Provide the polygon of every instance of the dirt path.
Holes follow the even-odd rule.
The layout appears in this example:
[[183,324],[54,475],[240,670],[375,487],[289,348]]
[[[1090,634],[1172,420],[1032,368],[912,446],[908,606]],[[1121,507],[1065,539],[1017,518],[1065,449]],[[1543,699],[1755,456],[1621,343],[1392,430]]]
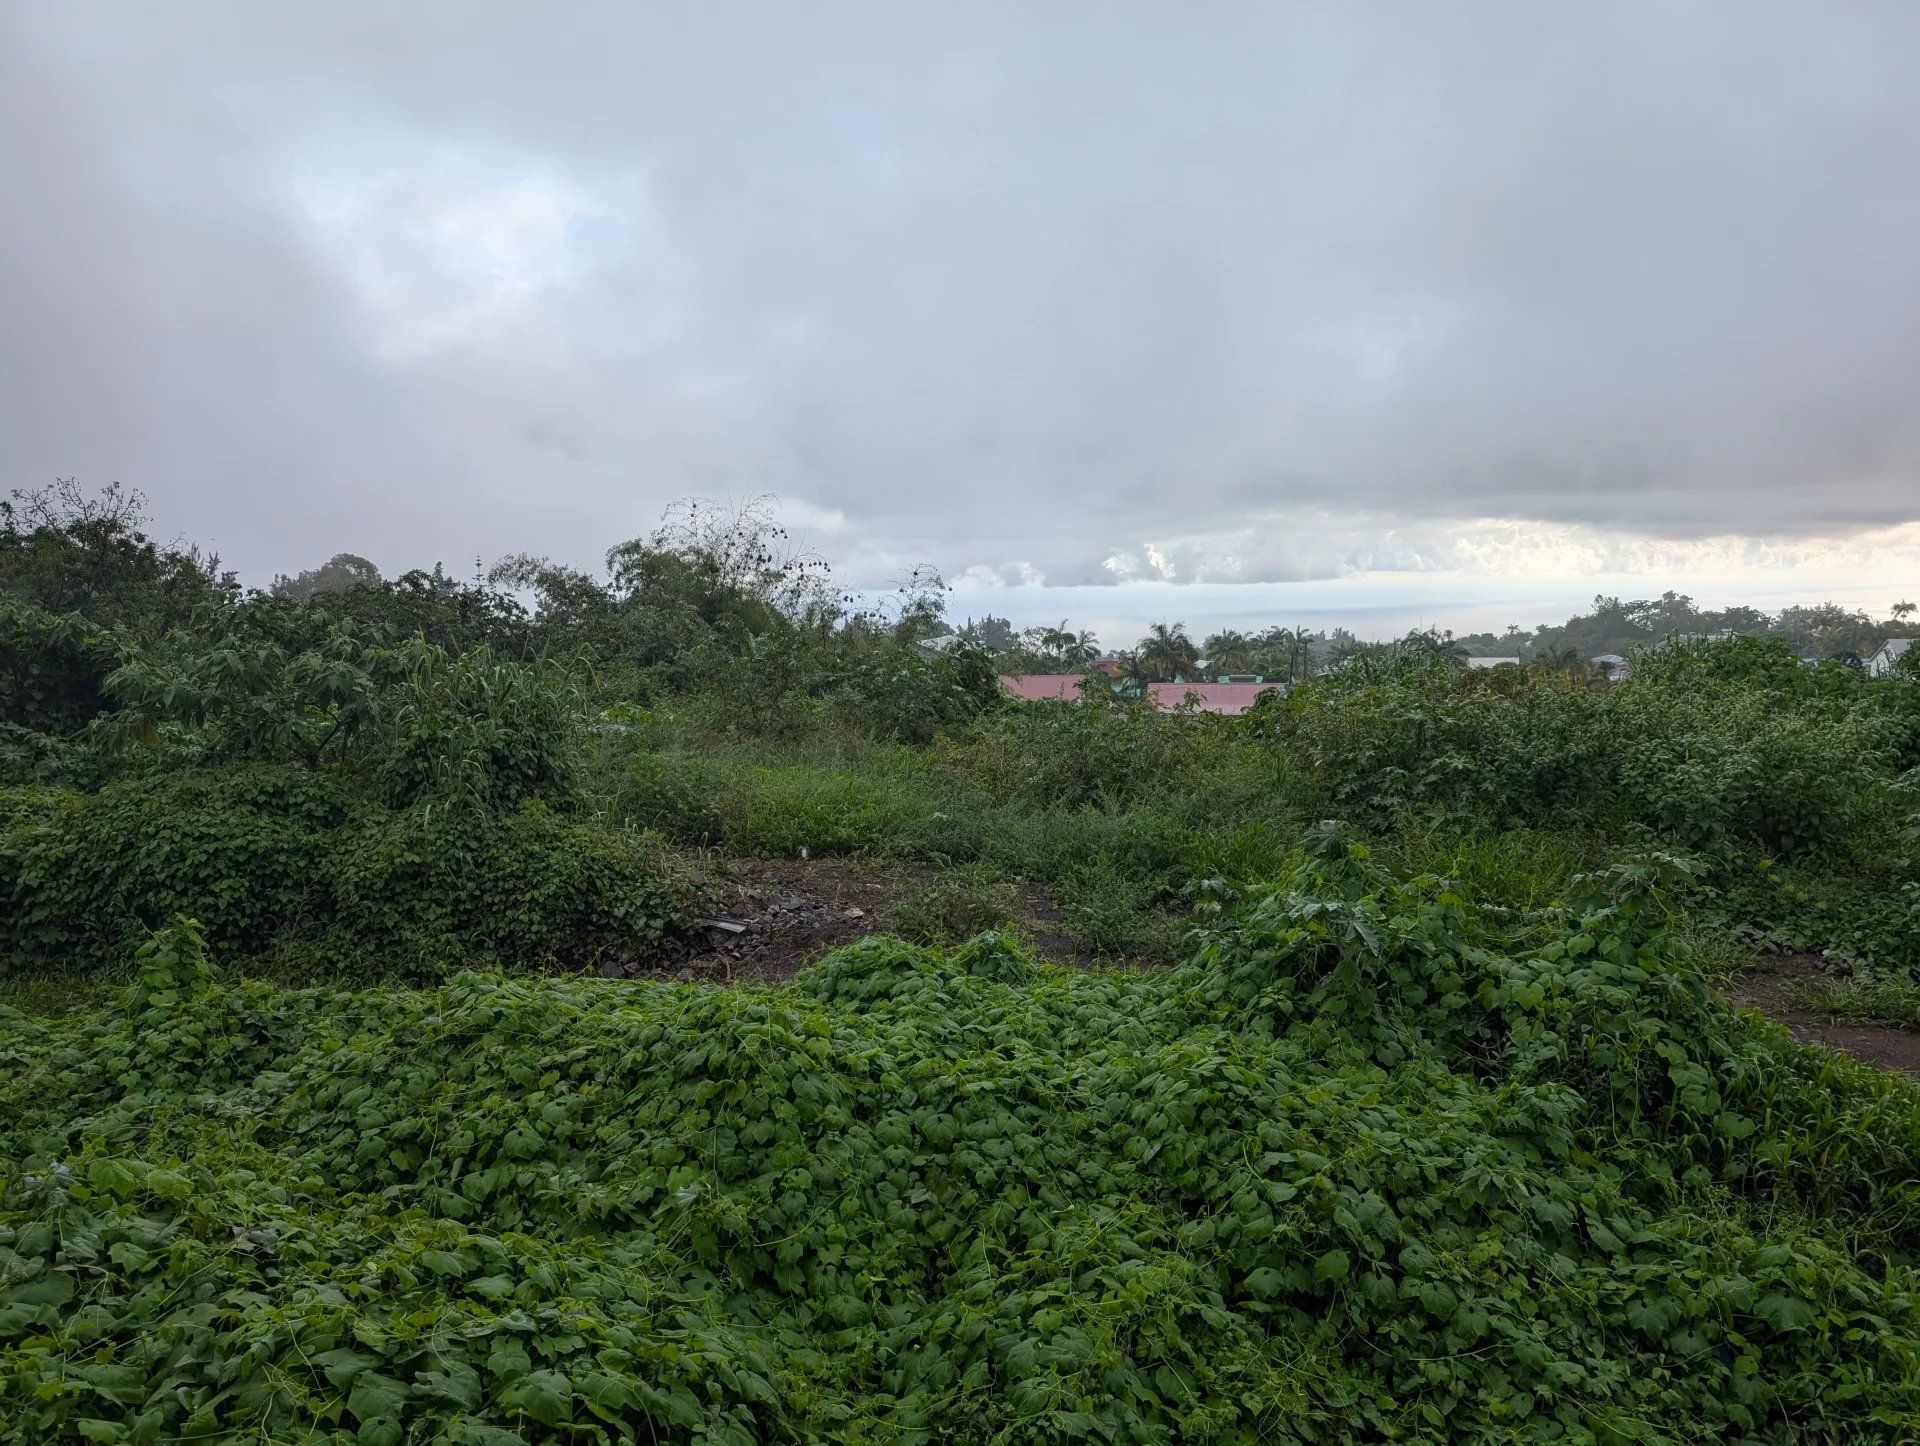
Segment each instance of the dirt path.
[[1879,1067],[1920,1075],[1920,1033],[1885,1025],[1851,1025],[1835,1023],[1830,1018],[1795,1001],[1785,987],[1794,980],[1827,978],[1829,972],[1817,956],[1802,954],[1764,955],[1749,969],[1724,982],[1727,995],[1738,1006],[1752,1008],[1785,1025],[1796,1039],[1841,1051]]
[[[735,858],[717,862],[706,880],[720,900],[713,918],[719,921],[687,955],[664,966],[632,968],[631,974],[718,983],[781,982],[831,950],[873,933],[900,932],[896,919],[902,904],[927,886],[936,875],[927,870],[859,864],[837,859],[803,860]],[[1064,932],[1062,912],[1036,886],[1007,885],[1016,926],[1042,956],[1060,964],[1092,963],[1087,951]]]

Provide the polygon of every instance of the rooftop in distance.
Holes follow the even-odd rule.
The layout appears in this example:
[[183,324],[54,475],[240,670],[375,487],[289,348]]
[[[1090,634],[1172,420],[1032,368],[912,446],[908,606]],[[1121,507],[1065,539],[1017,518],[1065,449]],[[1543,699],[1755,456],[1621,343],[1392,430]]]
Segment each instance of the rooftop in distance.
[[[1157,682],[1146,684],[1147,695],[1160,710],[1172,712],[1190,704],[1197,710],[1235,717],[1246,710],[1264,692],[1285,690],[1281,683],[1219,682]],[[1089,673],[1061,674],[1005,674],[998,677],[1002,687],[1013,696],[1029,701],[1060,700],[1079,701],[1079,686]]]

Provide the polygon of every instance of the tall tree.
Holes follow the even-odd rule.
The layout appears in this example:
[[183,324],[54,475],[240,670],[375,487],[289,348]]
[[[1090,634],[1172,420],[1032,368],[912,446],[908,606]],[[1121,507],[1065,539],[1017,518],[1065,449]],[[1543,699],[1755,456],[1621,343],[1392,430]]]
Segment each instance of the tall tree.
[[69,477],[38,489],[16,490],[0,503],[0,591],[54,614],[78,613],[96,626],[129,626],[143,632],[184,622],[199,606],[239,592],[233,573],[221,569],[217,558],[177,544],[160,545],[146,535],[145,498],[114,483],[93,496]]
[[1135,652],[1150,681],[1174,681],[1182,675],[1195,672],[1199,652],[1184,624],[1177,622],[1172,624],[1158,623],[1151,625],[1146,636],[1137,645]]
[[1204,645],[1205,662],[1209,671],[1216,673],[1238,673],[1250,671],[1255,648],[1255,641],[1240,631],[1228,629],[1217,632],[1208,637]]
[[1054,658],[1061,660],[1074,641],[1074,635],[1068,628],[1067,621],[1063,618],[1058,625],[1039,628],[1036,639],[1036,649]]
[[1009,620],[1005,618],[989,615],[981,620],[969,618],[957,633],[962,639],[995,653],[1010,651],[1016,645],[1017,636]]
[[1273,625],[1260,635],[1255,656],[1258,671],[1272,677],[1284,676],[1290,683],[1311,674],[1314,636],[1304,629]]
[[1595,667],[1576,647],[1564,646],[1535,656],[1535,662],[1549,671],[1569,675],[1591,673]]
[[273,597],[298,603],[307,602],[317,594],[343,592],[353,587],[378,585],[383,579],[378,567],[362,556],[344,552],[335,555],[320,567],[304,570],[294,576],[276,575],[268,590]]

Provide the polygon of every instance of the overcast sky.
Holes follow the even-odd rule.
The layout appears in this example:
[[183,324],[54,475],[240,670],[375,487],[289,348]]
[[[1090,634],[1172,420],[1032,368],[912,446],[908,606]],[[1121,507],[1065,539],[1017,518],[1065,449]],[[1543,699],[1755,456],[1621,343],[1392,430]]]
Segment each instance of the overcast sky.
[[926,562],[960,585],[959,610],[1079,620],[1120,635],[1151,616],[1208,623],[1336,613],[1387,627],[1556,618],[1594,592],[1689,591],[1707,601],[1891,600],[1920,586],[1920,4],[1512,4],[662,5],[0,2],[0,484],[118,480],[147,492],[161,531],[214,541],[251,582],[353,549],[389,569],[529,550],[588,565],[679,497],[769,494],[852,584],[881,585]]

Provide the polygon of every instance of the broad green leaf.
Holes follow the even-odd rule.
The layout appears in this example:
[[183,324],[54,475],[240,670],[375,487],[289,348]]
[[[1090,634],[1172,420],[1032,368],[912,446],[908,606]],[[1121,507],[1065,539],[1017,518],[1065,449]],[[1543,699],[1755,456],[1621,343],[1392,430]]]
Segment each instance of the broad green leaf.
[[508,1410],[521,1412],[547,1426],[559,1426],[571,1418],[572,1384],[563,1372],[546,1369],[533,1372],[510,1383],[501,1391],[498,1398],[501,1405]]

